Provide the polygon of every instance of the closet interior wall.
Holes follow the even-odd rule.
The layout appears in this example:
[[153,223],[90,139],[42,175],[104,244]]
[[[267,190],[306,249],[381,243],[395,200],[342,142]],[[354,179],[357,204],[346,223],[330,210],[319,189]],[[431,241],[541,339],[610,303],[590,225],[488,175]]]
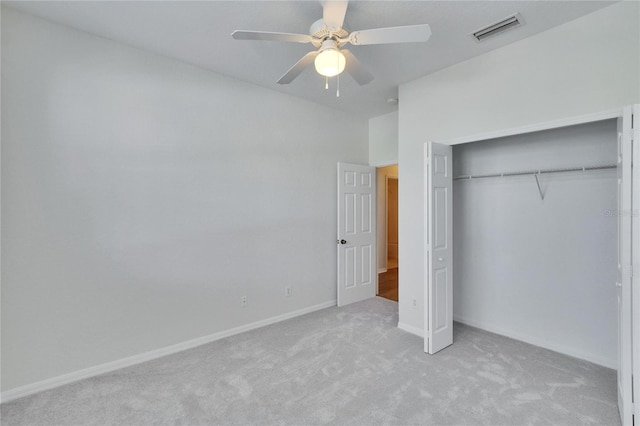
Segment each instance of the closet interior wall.
[[[534,175],[500,177],[453,181],[454,320],[476,326],[613,368],[617,366],[616,270],[617,266],[617,190],[615,169],[545,174],[539,176],[541,196]],[[472,175],[612,164],[617,161],[617,138],[616,119],[575,126],[453,146],[453,176]]]

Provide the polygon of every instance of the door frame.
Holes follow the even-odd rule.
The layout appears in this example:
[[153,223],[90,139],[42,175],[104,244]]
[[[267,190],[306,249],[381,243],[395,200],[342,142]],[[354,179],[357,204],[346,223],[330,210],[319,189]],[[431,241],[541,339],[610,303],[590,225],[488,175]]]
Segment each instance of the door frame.
[[[466,143],[480,142],[485,140],[518,135],[566,127],[611,119],[621,119],[628,108],[633,108],[637,124],[640,113],[640,105],[633,105],[594,113],[570,117],[517,127],[465,136],[442,141],[435,142],[451,146]],[[633,340],[632,349],[633,356],[632,363],[632,370],[639,373],[631,375],[634,389],[640,389],[640,326],[632,327]],[[637,210],[640,206],[640,191],[636,190],[633,195],[633,204],[634,212],[627,212],[632,215],[632,247],[640,247],[640,214]],[[632,323],[640,324],[640,291],[634,291],[632,295]],[[640,264],[637,263],[640,256],[635,255],[633,259],[637,262],[630,265],[632,271],[632,288],[640,289]],[[640,146],[640,126],[635,126],[633,134],[635,148]],[[427,317],[428,301],[427,281],[423,282],[424,296],[425,318]],[[636,166],[633,170],[632,182],[640,182],[640,167]],[[634,149],[633,154],[633,161],[635,165],[640,165],[640,149]],[[428,218],[425,210],[424,219],[424,227],[428,230]],[[426,258],[428,250],[425,240],[424,257]],[[427,190],[425,186],[423,195],[427,201]],[[423,170],[425,180],[426,178],[427,170]],[[424,339],[429,338],[424,332]],[[424,146],[426,153],[427,142]]]
[[385,175],[385,226],[386,242],[384,252],[385,250],[385,256],[387,261],[386,264],[386,270],[389,271],[388,258],[389,258],[388,253],[389,240],[388,236],[389,222],[389,214],[388,216],[389,208],[389,179],[395,179],[398,183],[398,191],[399,189],[399,180],[398,176]]
[[633,175],[632,171],[633,157],[633,107],[624,108],[623,117],[618,119],[618,156],[617,181],[618,197],[617,201],[618,237],[618,260],[616,282],[618,313],[618,355],[617,386],[618,408],[621,420],[624,425],[633,424],[634,413],[633,400],[633,351],[633,310],[632,252],[633,248],[632,239],[633,234],[631,210],[633,206]]
[[[384,190],[385,194],[384,207],[379,209],[380,205],[379,207],[376,203],[376,210],[378,215],[378,219],[380,219],[380,214],[384,214],[384,220],[383,222],[385,227],[384,232],[386,233],[388,224],[388,220],[387,215],[388,207],[387,192],[388,194],[387,181],[387,177],[385,174],[384,183]],[[400,165],[397,161],[393,162],[373,164],[372,163],[371,167],[375,167],[376,171],[376,181],[378,180],[379,173],[380,169]],[[377,272],[378,274],[386,272],[388,270],[386,262],[383,269],[381,264],[377,264]],[[376,235],[376,244],[380,244],[379,238]],[[385,256],[388,256],[387,249],[385,246]],[[399,176],[395,176],[395,178],[399,181]],[[376,232],[382,232],[380,228]],[[382,185],[382,182],[377,182],[378,184]],[[399,167],[398,171],[397,175],[399,175]],[[377,261],[379,259],[376,257]]]
[[614,109],[588,114],[568,117],[560,119],[522,126],[464,136],[436,142],[448,145],[456,145],[466,143],[478,142],[490,139],[519,135],[541,131],[549,130],[611,119],[619,118],[623,116],[624,108],[616,108]]
[[[632,230],[631,240],[632,250],[632,261],[630,266],[631,278],[631,287],[637,291],[632,291],[632,355],[632,373],[632,387],[636,392],[640,392],[640,290],[640,253],[635,253],[640,251],[640,103],[633,106],[634,123],[633,136],[633,145],[632,164],[636,166],[632,168],[632,183],[633,187],[632,200],[631,224]],[[633,328],[633,324],[639,325]],[[634,185],[638,185],[637,189]]]

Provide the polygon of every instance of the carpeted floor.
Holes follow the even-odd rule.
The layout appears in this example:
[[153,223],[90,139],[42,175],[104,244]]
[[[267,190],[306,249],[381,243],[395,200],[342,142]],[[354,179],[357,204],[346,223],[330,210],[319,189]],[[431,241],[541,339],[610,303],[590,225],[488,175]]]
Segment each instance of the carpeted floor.
[[424,354],[422,339],[397,329],[397,304],[379,297],[341,308],[331,308],[215,342],[191,350],[3,404],[1,410],[3,425],[165,425],[243,425],[247,424],[276,425],[344,424],[349,425],[476,425],[571,424],[620,425],[616,404],[616,371],[463,325],[456,325],[454,345],[433,356]]

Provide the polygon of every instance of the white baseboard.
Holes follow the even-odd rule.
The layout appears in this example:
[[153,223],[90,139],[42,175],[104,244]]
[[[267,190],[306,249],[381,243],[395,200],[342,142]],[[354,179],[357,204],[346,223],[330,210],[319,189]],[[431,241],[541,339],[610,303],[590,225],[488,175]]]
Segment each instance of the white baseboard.
[[88,378],[138,364],[199,346],[248,331],[330,307],[336,306],[336,300],[327,302],[294,311],[216,333],[136,355],[91,367],[5,391],[0,396],[1,402],[6,402]]
[[424,332],[423,330],[413,326],[404,323],[398,322],[398,323],[397,327],[402,330],[415,335],[421,338],[424,338]]
[[572,348],[532,336],[516,332],[489,324],[472,320],[454,315],[454,321],[487,331],[504,336],[518,340],[537,346],[570,356],[591,362],[598,365],[613,369],[618,369],[617,361],[608,359],[595,355],[576,350]]

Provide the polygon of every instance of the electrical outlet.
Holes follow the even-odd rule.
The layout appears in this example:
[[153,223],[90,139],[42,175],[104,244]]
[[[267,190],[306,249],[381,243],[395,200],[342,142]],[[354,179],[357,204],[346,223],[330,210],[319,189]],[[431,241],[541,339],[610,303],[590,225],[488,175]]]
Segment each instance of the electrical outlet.
[[242,296],[241,299],[241,307],[246,307],[248,303],[248,301],[247,296]]
[[417,301],[416,299],[412,299],[412,305],[415,310],[417,307]]
[[292,295],[292,288],[291,286],[287,286],[286,288],[285,286],[285,297],[291,297]]

